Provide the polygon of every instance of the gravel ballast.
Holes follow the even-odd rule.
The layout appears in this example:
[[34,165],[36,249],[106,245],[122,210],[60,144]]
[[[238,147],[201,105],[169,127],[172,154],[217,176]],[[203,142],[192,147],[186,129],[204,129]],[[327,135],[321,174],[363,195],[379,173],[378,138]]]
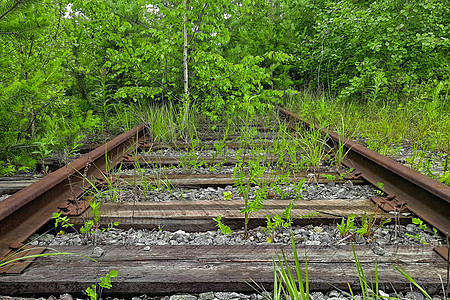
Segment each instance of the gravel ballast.
[[[68,233],[56,236],[52,234],[34,235],[30,240],[31,245],[48,246],[55,246],[80,245],[91,244],[95,240],[96,245],[141,246],[146,250],[153,245],[259,245],[266,244],[269,234],[262,226],[249,231],[249,239],[243,240],[243,230],[233,231],[231,236],[224,234],[219,230],[202,232],[187,232],[180,230],[173,232],[162,230],[154,230],[136,229],[123,230],[114,228],[108,231],[95,233],[95,236],[75,233]],[[385,245],[414,245],[421,244],[440,245],[444,243],[443,237],[428,230],[424,230],[413,224],[405,225],[387,225],[378,229],[375,226],[373,234],[366,237],[362,237],[353,231],[345,237],[341,236],[336,225],[292,227],[292,233],[297,244],[312,245],[341,245],[354,243],[371,245],[379,250]],[[291,228],[277,228],[274,234],[270,234],[272,243],[283,244],[287,245],[291,243]]]
[[[250,295],[236,292],[208,292],[197,294],[180,294],[155,297],[144,295],[132,297],[131,300],[267,300],[267,296],[272,296],[270,292],[262,291],[264,292],[251,294]],[[325,293],[319,292],[311,292],[309,296],[311,300],[363,300],[364,298],[360,295],[356,295],[352,296],[350,293],[333,289]],[[378,290],[378,295],[387,299],[416,300],[426,300],[425,296],[421,293],[413,291],[406,291],[394,293],[387,293],[382,290]],[[82,298],[74,297],[68,294],[64,294],[59,296],[54,296],[34,298],[0,296],[0,300],[85,300],[87,297]],[[434,300],[442,300],[446,298],[440,295],[436,295],[431,298]],[[117,300],[122,300],[123,298],[110,297],[100,298],[100,299]]]
[[[236,187],[230,185],[225,187],[192,188],[188,189],[182,188],[168,188],[163,186],[150,188],[144,191],[141,187],[138,190],[129,188],[117,189],[114,194],[119,202],[147,201],[164,202],[162,201],[218,200],[224,200],[224,193],[230,193],[231,197],[227,200],[238,200],[242,199]],[[304,183],[301,193],[295,193],[294,186],[281,185],[282,193],[289,199],[295,197],[299,197],[305,200],[338,199],[367,199],[377,195],[378,190],[370,185],[354,185],[350,180],[342,184],[338,184],[331,182],[325,184],[319,183]],[[105,192],[100,199],[103,201],[110,201],[110,196],[111,192]],[[250,188],[250,199],[252,199],[255,191],[261,187],[256,186]],[[284,196],[277,194],[278,197]]]

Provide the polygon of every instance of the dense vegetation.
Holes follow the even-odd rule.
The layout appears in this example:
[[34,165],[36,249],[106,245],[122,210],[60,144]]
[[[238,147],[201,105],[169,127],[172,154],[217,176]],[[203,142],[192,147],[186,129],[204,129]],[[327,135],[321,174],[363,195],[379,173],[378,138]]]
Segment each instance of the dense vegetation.
[[[238,115],[245,111],[263,110],[286,99],[304,103],[314,117],[325,110],[310,109],[318,106],[340,108],[342,113],[335,113],[325,126],[356,118],[360,120],[366,113],[356,112],[355,107],[368,106],[383,121],[377,124],[391,129],[375,128],[384,134],[378,139],[398,141],[392,133],[411,131],[407,125],[413,122],[417,140],[428,145],[430,140],[436,149],[449,152],[450,108],[447,99],[450,86],[449,41],[450,8],[444,0],[417,1],[397,0],[364,1],[284,0],[216,0],[186,0],[178,2],[162,0],[82,0],[66,1],[0,0],[0,173],[13,173],[22,167],[29,168],[53,151],[64,149],[68,155],[81,145],[87,134],[97,138],[101,131],[126,129],[138,121],[137,109],[160,103],[174,103],[174,117],[185,125],[190,112],[200,112],[214,123]],[[306,91],[322,97],[310,97],[313,104],[305,104],[305,97],[299,96],[298,91]],[[398,114],[400,125],[388,121]]]

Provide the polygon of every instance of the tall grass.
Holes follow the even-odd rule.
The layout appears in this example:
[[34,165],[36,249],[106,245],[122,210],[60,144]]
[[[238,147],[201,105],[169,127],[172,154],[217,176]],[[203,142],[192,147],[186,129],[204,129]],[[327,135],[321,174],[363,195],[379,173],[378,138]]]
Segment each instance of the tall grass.
[[199,120],[199,115],[197,111],[192,108],[180,110],[179,108],[171,102],[164,104],[146,104],[138,103],[140,118],[147,126],[153,139],[159,142],[169,142],[173,143],[179,139],[183,139],[189,142],[192,138],[197,136]]
[[[263,295],[266,300],[281,300],[285,299],[296,300],[310,300],[310,294],[307,257],[305,252],[305,267],[303,272],[301,268],[293,235],[291,240],[294,259],[294,269],[291,268],[284,252],[282,250],[282,256],[277,255],[276,260],[273,260],[273,272],[274,280],[273,293],[267,293],[265,289],[253,281],[250,286]],[[382,294],[379,288],[379,280],[378,265],[375,266],[374,278],[375,282],[367,280],[364,268],[353,245],[352,246],[353,257],[355,262],[356,272],[359,282],[359,289],[362,291],[360,296],[355,296],[349,283],[349,291],[353,299],[373,300],[374,299],[388,299],[401,300],[400,296],[395,292],[396,296],[388,297]],[[433,299],[425,289],[411,277],[407,271],[400,266],[393,266],[393,267],[419,291],[422,293],[427,300]],[[443,295],[444,299],[448,299],[448,293],[443,283]]]
[[447,95],[443,95],[438,88],[432,89],[426,89],[404,98],[403,100],[393,101],[388,100],[363,102],[339,100],[326,95],[306,90],[290,96],[285,102],[285,107],[296,112],[302,117],[323,127],[328,127],[332,129],[337,129],[343,119],[347,132],[354,133],[348,138],[361,138],[365,140],[370,148],[383,154],[393,154],[399,149],[395,145],[401,141],[407,141],[412,144],[417,143],[429,145],[429,150],[449,152],[450,148],[450,102]]
[[274,289],[273,294],[265,293],[265,288],[258,286],[254,281],[253,284],[248,284],[257,291],[262,293],[266,300],[281,300],[285,299],[296,300],[310,300],[309,281],[307,259],[306,252],[305,255],[305,268],[303,272],[301,269],[293,234],[291,240],[291,241],[294,258],[295,268],[293,271],[290,266],[283,250],[281,258],[278,254],[277,259],[273,261]]

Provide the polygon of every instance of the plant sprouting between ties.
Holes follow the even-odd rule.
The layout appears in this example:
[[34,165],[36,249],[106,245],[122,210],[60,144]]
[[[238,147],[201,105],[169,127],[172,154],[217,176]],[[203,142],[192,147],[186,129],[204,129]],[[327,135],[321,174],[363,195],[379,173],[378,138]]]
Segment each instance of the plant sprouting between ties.
[[[374,233],[385,225],[393,221],[389,218],[376,224],[378,219],[375,216],[376,212],[369,215],[366,213],[364,213],[360,220],[355,219],[355,215],[351,214],[346,218],[342,218],[340,223],[337,224],[338,230],[342,238],[353,237],[351,236],[358,235],[368,240],[369,240]],[[360,222],[360,225],[356,224]]]
[[[431,230],[429,230],[427,225],[419,218],[412,218],[412,223],[416,225],[419,230],[425,232],[433,232],[434,236],[436,236],[439,234],[438,233],[437,229],[433,227]],[[405,233],[405,235],[412,239],[420,242],[423,244],[428,244],[428,243],[424,237],[422,237],[420,232],[418,232],[414,235],[409,233]]]
[[294,267],[292,268],[283,249],[281,255],[277,255],[277,258],[272,261],[273,269],[274,285],[273,294],[265,292],[264,288],[261,288],[256,282],[252,281],[253,285],[247,282],[253,289],[262,294],[266,300],[280,300],[284,299],[301,300],[309,300],[310,298],[309,282],[308,263],[307,255],[305,251],[305,265],[303,271],[300,265],[301,264],[298,255],[297,248],[292,234],[291,241],[292,251],[294,259]]
[[112,270],[108,273],[107,273],[105,277],[100,277],[100,282],[97,284],[92,284],[92,286],[87,288],[86,291],[87,296],[89,296],[91,300],[99,300],[99,296],[100,298],[103,290],[104,289],[110,289],[112,286],[112,278],[117,277],[118,273],[118,271],[116,270]]
[[[100,207],[101,203],[91,199],[90,198],[89,203],[91,210],[92,216],[92,220],[86,220],[82,226],[80,227],[79,231],[87,240],[91,239],[93,244],[95,244],[95,237],[98,232],[103,232],[108,231],[115,227],[119,225],[119,222],[112,222],[105,228],[100,228]],[[61,213],[53,213],[52,219],[56,220],[55,221],[55,229],[58,229],[59,226],[63,229],[57,232],[57,234],[65,234],[67,229],[70,229],[76,232],[78,232],[75,227],[74,224],[70,223],[70,219],[66,216],[61,216]]]
[[220,230],[223,234],[231,236],[232,235],[232,231],[230,227],[222,223],[221,218],[222,220],[222,215],[220,215],[216,218],[213,218],[213,220],[217,223],[216,226],[219,227]]
[[[261,165],[259,159],[245,161],[245,154],[238,158],[238,163],[233,173],[235,184],[239,194],[244,198],[244,207],[241,211],[244,215],[244,239],[247,239],[248,223],[252,214],[263,208],[263,203],[267,196],[268,188],[266,183],[260,182],[260,178],[265,172],[265,167]],[[251,195],[251,185],[259,187],[254,190],[252,199]]]
[[[293,235],[292,234],[291,244],[293,255],[293,264],[288,260],[284,250],[281,251],[281,257],[278,253],[276,259],[272,260],[273,274],[273,293],[267,292],[265,288],[253,280],[247,284],[260,294],[265,300],[280,300],[284,299],[305,300],[311,300],[308,264],[308,257],[305,251],[304,268],[301,267],[301,262],[298,256],[297,249]],[[395,292],[397,296],[391,297],[387,297],[381,293],[378,268],[378,264],[375,265],[375,270],[370,273],[373,273],[372,282],[368,280],[367,272],[364,268],[362,263],[358,255],[356,247],[352,243],[352,251],[356,269],[356,274],[359,284],[360,295],[355,295],[349,282],[348,284],[349,292],[352,298],[358,297],[366,300],[387,298],[397,300],[403,299]],[[411,275],[400,265],[393,265],[393,268],[397,271],[428,300],[434,299],[425,289],[413,279]],[[443,285],[443,296],[447,299],[447,292]]]

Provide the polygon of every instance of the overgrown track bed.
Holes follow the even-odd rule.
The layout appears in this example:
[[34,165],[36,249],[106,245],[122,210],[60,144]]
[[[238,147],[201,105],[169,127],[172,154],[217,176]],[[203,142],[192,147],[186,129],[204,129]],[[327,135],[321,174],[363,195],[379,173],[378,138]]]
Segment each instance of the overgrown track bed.
[[144,134],[144,126],[140,125],[126,133],[120,135],[103,146],[99,147],[86,155],[71,163],[67,166],[49,174],[37,182],[16,193],[0,203],[0,257],[6,257],[10,251],[21,248],[23,242],[27,239],[37,230],[48,222],[51,218],[53,213],[61,210],[77,214],[79,211],[83,211],[83,205],[78,203],[78,197],[83,194],[86,186],[86,179],[100,178],[110,168],[115,166],[125,154],[136,148],[137,142]]
[[[430,230],[434,227],[445,234],[450,227],[449,189],[443,185],[431,183],[412,171],[400,168],[391,162],[350,141],[346,141],[344,164],[349,167],[330,167],[323,157],[334,157],[323,148],[319,154],[321,162],[314,165],[308,143],[314,136],[301,139],[301,133],[258,128],[243,130],[241,135],[204,137],[200,140],[192,139],[190,143],[164,144],[146,140],[144,128],[140,126],[97,150],[40,180],[0,203],[0,233],[2,254],[20,247],[31,235],[30,246],[49,247],[58,252],[73,254],[41,257],[25,270],[26,264],[9,263],[1,270],[11,275],[0,277],[0,295],[42,295],[66,293],[78,295],[111,270],[119,271],[111,290],[104,290],[104,295],[132,296],[142,294],[155,295],[220,291],[255,292],[246,282],[254,281],[269,290],[273,288],[273,260],[283,250],[292,262],[291,236],[296,243],[303,270],[308,266],[310,290],[324,291],[334,288],[348,290],[348,284],[356,291],[360,289],[355,263],[356,254],[366,273],[367,281],[373,279],[377,264],[379,288],[386,291],[407,289],[410,284],[393,266],[402,267],[431,294],[441,291],[441,278],[446,278],[448,262],[441,258],[448,252],[441,235]],[[46,224],[48,228],[54,227],[51,213],[66,212],[71,220],[59,219],[59,227],[50,233],[32,236],[35,231]],[[326,140],[317,135],[318,146],[339,145],[340,138],[332,133],[327,133],[332,139]],[[428,221],[429,225],[410,223],[417,216]],[[231,231],[227,234],[217,229],[219,224],[230,226]],[[55,192],[46,192],[42,188],[44,184],[58,187]],[[49,179],[57,175],[61,183],[48,184]],[[68,232],[57,236],[53,234],[61,229]],[[80,208],[90,204],[91,208],[83,212]],[[292,113],[282,110],[283,114],[296,118]],[[78,255],[85,255],[95,258],[96,262]]]
[[[450,187],[443,184],[402,165],[391,159],[381,155],[354,142],[349,140],[343,140],[337,133],[327,132],[330,137],[330,143],[336,144],[343,143],[344,150],[347,154],[343,162],[347,166],[356,170],[366,180],[375,185],[379,182],[383,182],[383,190],[392,197],[396,197],[399,203],[407,203],[408,209],[424,220],[432,225],[443,233],[448,235],[450,228]],[[282,109],[280,111],[289,117],[300,121],[298,116],[286,110]],[[314,127],[314,126],[305,122],[305,126]]]

